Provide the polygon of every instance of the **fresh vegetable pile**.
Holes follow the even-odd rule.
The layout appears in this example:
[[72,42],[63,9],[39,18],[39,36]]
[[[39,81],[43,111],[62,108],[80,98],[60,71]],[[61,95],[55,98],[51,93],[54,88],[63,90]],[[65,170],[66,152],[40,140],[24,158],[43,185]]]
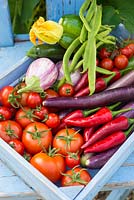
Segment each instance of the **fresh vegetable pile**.
[[[33,47],[27,54],[35,59],[29,66],[23,79],[19,81],[17,85],[13,86],[8,85],[0,89],[0,137],[6,142],[50,180],[63,186],[78,185],[86,185],[92,178],[90,174],[90,169],[101,168],[111,157],[125,141],[134,130],[134,104],[133,100],[134,92],[134,43],[130,41],[124,41],[121,46],[116,46],[116,37],[109,35],[112,28],[106,25],[101,24],[102,7],[97,5],[95,0],[84,2],[80,9],[79,16],[71,15],[63,16],[60,20],[58,26],[54,23],[55,30],[61,25],[63,32],[61,38],[55,36],[51,44],[41,44]],[[41,26],[41,32],[37,32],[40,40],[42,40],[43,27],[49,24],[41,20],[39,25]],[[37,26],[33,26],[32,31],[34,42],[36,36],[34,32]],[[51,38],[54,34],[52,28],[50,32]],[[45,35],[45,40],[52,40]],[[54,43],[59,38],[58,44]],[[71,26],[75,26],[72,32]],[[50,27],[54,24],[51,22]]]

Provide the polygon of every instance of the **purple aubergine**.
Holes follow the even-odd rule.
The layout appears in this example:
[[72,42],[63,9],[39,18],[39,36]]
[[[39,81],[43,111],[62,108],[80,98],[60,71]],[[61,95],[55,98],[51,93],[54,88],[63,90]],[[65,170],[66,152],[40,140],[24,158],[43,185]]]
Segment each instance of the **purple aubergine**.
[[121,146],[117,146],[113,148],[101,153],[94,155],[90,157],[88,157],[88,152],[87,154],[83,154],[81,158],[81,166],[84,167],[92,169],[98,169],[104,166],[106,163],[113,155],[119,148]]
[[124,116],[128,118],[134,118],[134,101],[132,101],[128,103],[123,106],[122,109],[133,108],[131,110],[117,115],[118,116]]
[[125,102],[132,101],[134,98],[134,86],[129,86],[125,87],[122,87],[108,90],[100,92],[101,93],[94,94],[90,96],[76,97],[59,97],[49,98],[43,101],[43,105],[49,107],[53,107],[63,109],[73,108],[74,109],[84,109],[86,108],[91,109],[93,108],[105,106],[111,104],[118,102]]
[[134,70],[132,70],[126,74],[122,77],[113,83],[108,87],[107,88],[106,90],[108,90],[121,87],[129,86],[134,84]]

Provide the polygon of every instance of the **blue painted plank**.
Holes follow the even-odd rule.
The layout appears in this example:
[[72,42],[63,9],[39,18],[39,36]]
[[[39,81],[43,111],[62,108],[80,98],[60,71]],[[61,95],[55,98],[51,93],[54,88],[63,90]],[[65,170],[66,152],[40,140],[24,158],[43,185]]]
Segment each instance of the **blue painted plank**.
[[9,11],[8,0],[0,0],[0,47],[8,46],[12,46],[14,44],[13,37],[12,29],[11,24],[10,14]]
[[57,1],[53,0],[46,0],[46,15],[47,19],[57,21],[61,18],[60,17],[66,14],[77,14],[79,13],[79,9],[80,7],[84,1],[84,0],[56,0]]

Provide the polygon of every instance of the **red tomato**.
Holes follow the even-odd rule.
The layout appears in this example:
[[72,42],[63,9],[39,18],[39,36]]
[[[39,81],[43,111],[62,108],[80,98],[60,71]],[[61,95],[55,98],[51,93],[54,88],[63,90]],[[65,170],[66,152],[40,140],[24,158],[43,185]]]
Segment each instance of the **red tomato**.
[[58,91],[59,95],[65,97],[69,97],[74,95],[74,88],[71,84],[67,83],[64,83],[59,89]]
[[24,152],[23,156],[24,158],[24,159],[28,161],[29,163],[30,161],[32,157],[33,156],[29,153],[25,151]]
[[51,89],[47,89],[46,91],[45,89],[46,94],[46,98],[50,98],[57,97],[59,96],[57,92],[55,90]]
[[25,128],[26,126],[32,122],[34,122],[36,120],[34,115],[33,114],[34,110],[32,110],[32,109],[28,107],[26,107],[18,109],[15,115],[15,119],[21,126],[21,127]]
[[13,93],[14,88],[15,87],[11,86],[7,85],[9,86],[4,86],[0,91],[0,101],[2,102],[0,102],[3,106],[10,107],[11,107],[11,103],[9,101],[9,95],[11,95],[12,91]]
[[26,151],[32,154],[35,154],[41,151],[45,148],[47,150],[50,145],[52,141],[52,133],[48,126],[43,123],[39,122],[33,122],[26,126],[24,130],[23,131],[22,137],[22,141],[25,147]]
[[45,122],[46,125],[51,128],[55,128],[59,126],[60,122],[60,119],[58,115],[54,113],[49,113],[48,116],[47,120]]
[[132,57],[133,55],[133,50],[127,46],[125,46],[125,47],[120,49],[120,53],[123,55],[125,55],[128,59]]
[[[23,93],[19,93],[20,97],[18,100],[19,103],[23,106],[27,106],[27,100],[29,93],[27,92],[21,92]],[[18,90],[24,88],[26,85],[26,83],[22,82],[18,84],[18,86],[17,84],[15,88],[16,92],[16,94]]]
[[42,99],[40,94],[36,92],[29,92],[27,99],[27,106],[31,108],[35,108],[39,106],[41,106],[41,104],[43,100],[44,99]]
[[79,151],[81,147],[84,142],[83,138],[80,133],[76,132],[74,129],[70,128],[66,129],[62,129],[57,133],[56,134],[54,137],[53,142],[53,147],[57,148],[55,149],[60,149],[59,152],[60,153],[64,155],[67,155],[69,151],[70,152],[75,152]]
[[39,108],[38,106],[34,112],[34,115],[37,116],[38,119],[42,121],[42,120],[46,119],[46,115],[47,117],[49,112],[47,108],[43,106],[39,106]]
[[116,56],[114,60],[114,64],[116,68],[117,67],[119,69],[123,69],[127,67],[128,63],[128,59],[125,55],[119,54],[121,55]]
[[129,47],[131,49],[132,49],[134,55],[134,43],[131,43],[126,46]]
[[10,109],[10,108],[4,106],[0,106],[0,121],[8,120],[11,119],[12,115],[12,113]]
[[67,170],[64,174],[61,179],[61,185],[62,187],[67,186],[76,186],[81,185],[86,186],[91,180],[92,179],[91,176],[87,170],[83,168],[77,167],[70,170]]
[[99,57],[102,59],[110,57],[111,53],[112,52],[110,52],[104,47],[105,48],[101,48],[99,52]]
[[100,65],[101,67],[108,70],[112,70],[114,65],[112,59],[108,58],[103,58],[105,59],[101,60]]
[[22,135],[22,129],[20,125],[15,121],[11,120],[7,120],[0,122],[0,139],[1,137],[4,141],[9,142],[10,140],[15,138],[20,140]]
[[13,140],[10,140],[8,144],[17,152],[21,155],[25,154],[24,153],[24,145],[20,140],[16,139],[11,139]]
[[77,152],[75,153],[68,153],[68,154],[65,158],[65,162],[68,167],[71,168],[75,167],[76,166],[80,165],[80,156]]
[[65,170],[65,162],[64,158],[60,155],[58,154],[54,154],[54,155],[50,153],[44,153],[40,152],[40,153],[34,155],[30,161],[30,163],[44,175],[50,180],[53,182],[57,182],[61,177],[61,172],[62,174]]

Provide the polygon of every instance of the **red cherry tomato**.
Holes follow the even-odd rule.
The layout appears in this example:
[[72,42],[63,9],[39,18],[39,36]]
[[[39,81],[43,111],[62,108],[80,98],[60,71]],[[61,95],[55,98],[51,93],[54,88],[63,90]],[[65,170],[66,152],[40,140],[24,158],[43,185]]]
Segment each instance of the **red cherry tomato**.
[[6,120],[11,119],[12,115],[12,113],[10,109],[10,108],[4,106],[0,106],[0,121],[2,121]]
[[69,97],[73,96],[74,92],[74,88],[71,84],[67,83],[64,84],[60,87],[58,91],[59,95],[65,97]]
[[120,49],[121,54],[126,56],[128,59],[132,57],[133,55],[133,51],[130,47],[126,46],[125,47]]
[[76,186],[81,185],[86,186],[91,180],[92,179],[91,176],[87,170],[83,168],[79,167],[75,167],[75,168],[68,170],[64,173],[61,179],[61,183],[62,187],[67,186]]
[[123,69],[127,67],[128,63],[128,59],[125,55],[119,54],[121,55],[116,56],[114,60],[114,64],[116,68],[117,67],[119,69]]
[[110,52],[105,48],[101,48],[99,52],[99,57],[102,59],[110,57],[111,53],[112,52]]
[[131,49],[132,49],[134,55],[134,43],[131,43],[126,46],[129,47]]
[[36,92],[29,92],[29,94],[27,98],[27,106],[31,108],[36,108],[37,106],[41,106],[41,104],[43,100],[44,99],[42,99],[40,94]]
[[34,115],[37,116],[38,119],[41,120],[41,121],[46,119],[46,115],[47,117],[49,112],[47,108],[43,106],[39,106],[39,108],[38,106],[34,112]]
[[51,128],[55,128],[59,126],[60,122],[60,119],[58,115],[54,113],[49,113],[47,117],[47,120],[45,122],[47,126]]
[[9,141],[11,142],[7,143],[17,152],[21,155],[25,154],[24,153],[24,145],[20,140],[16,139],[13,139]]
[[65,158],[66,165],[70,168],[72,168],[76,166],[80,165],[80,156],[77,152],[75,153],[68,153],[68,154]]
[[9,86],[4,86],[0,91],[0,101],[2,102],[0,102],[3,106],[10,107],[12,106],[10,102],[9,101],[9,95],[13,92],[14,88],[15,87],[11,86],[7,85]]
[[114,65],[112,59],[108,58],[103,58],[105,59],[101,60],[100,65],[101,67],[108,70],[112,70]]

